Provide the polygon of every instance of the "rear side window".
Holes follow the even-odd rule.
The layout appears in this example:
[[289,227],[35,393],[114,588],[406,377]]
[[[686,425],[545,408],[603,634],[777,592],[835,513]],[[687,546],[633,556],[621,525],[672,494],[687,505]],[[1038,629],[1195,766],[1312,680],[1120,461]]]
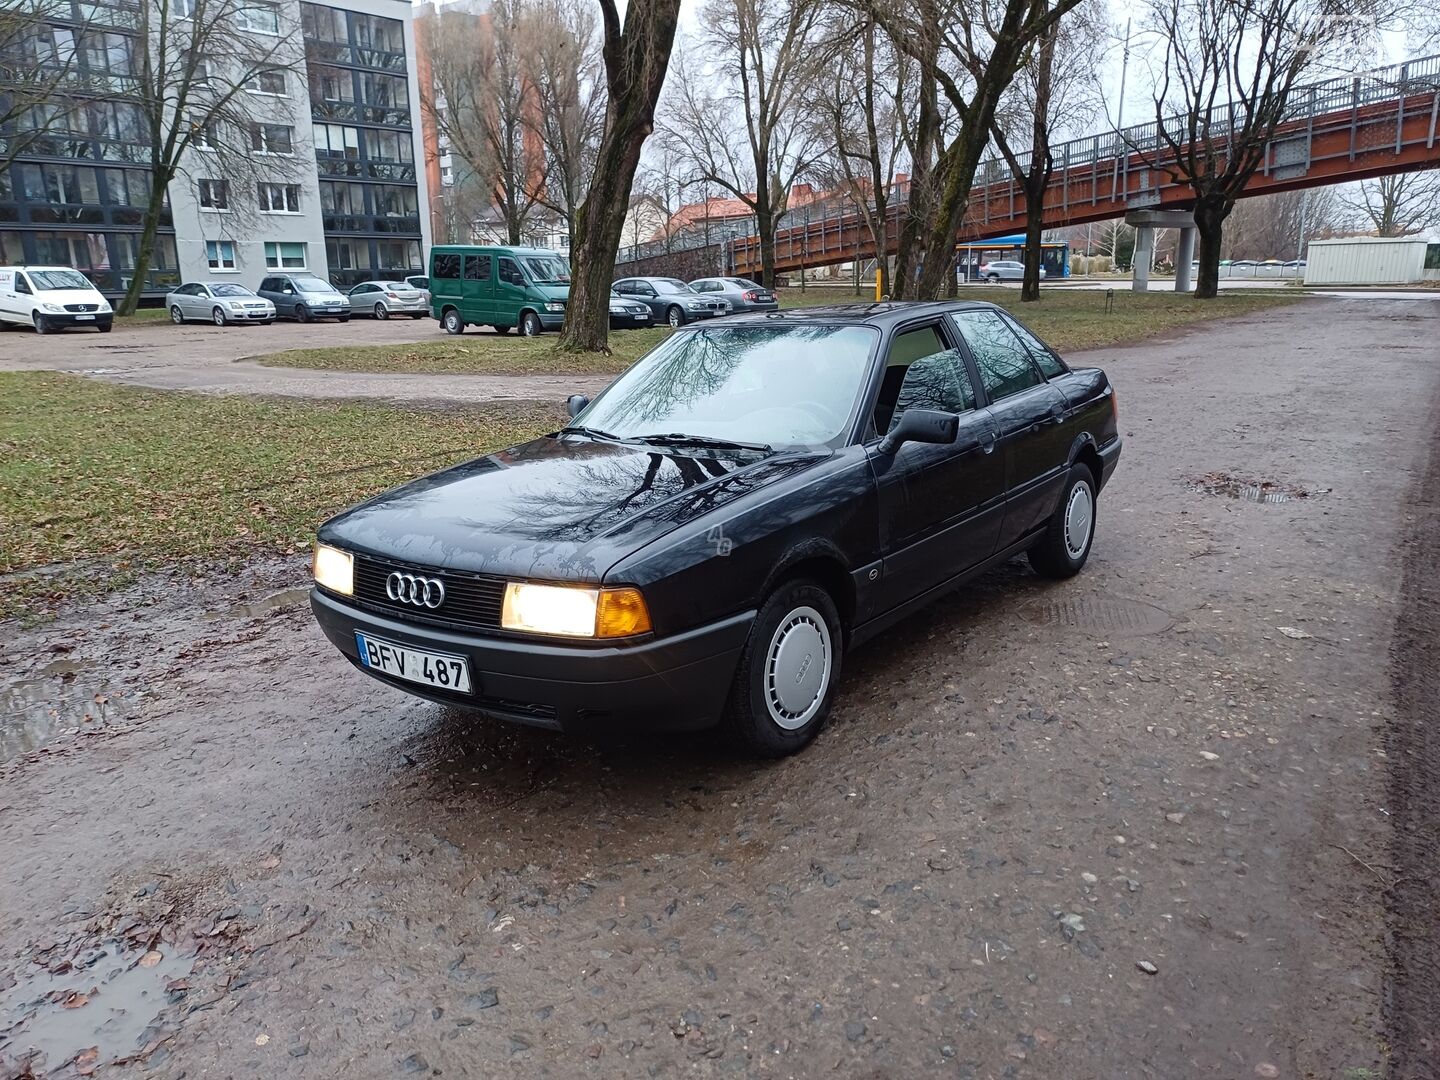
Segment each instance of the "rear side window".
[[1032,358],[1039,367],[1047,379],[1052,378],[1065,373],[1067,369],[1043,343],[1021,323],[1013,318],[1007,318],[1006,322],[1026,346]]
[[876,434],[883,434],[893,430],[906,409],[914,408],[959,413],[976,407],[974,391],[962,357],[947,346],[933,325],[901,333],[892,342],[874,418]]
[[445,253],[433,255],[432,277],[439,279],[451,279],[458,280],[460,276],[460,255]]
[[464,272],[464,279],[474,281],[489,281],[491,276],[491,266],[492,260],[489,254],[483,255],[470,255],[465,257]]
[[955,313],[951,317],[959,328],[974,357],[984,385],[992,400],[998,400],[1020,392],[1042,382],[1040,372],[1031,361],[1027,350],[998,314],[992,311],[975,310]]

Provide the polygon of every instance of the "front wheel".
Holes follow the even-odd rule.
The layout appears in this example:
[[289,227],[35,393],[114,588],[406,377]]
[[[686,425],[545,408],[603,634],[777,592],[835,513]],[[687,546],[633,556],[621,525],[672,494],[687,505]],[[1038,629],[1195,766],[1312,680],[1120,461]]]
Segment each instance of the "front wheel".
[[441,325],[446,333],[452,335],[459,335],[464,333],[465,325],[457,309],[451,308],[445,310],[441,317]]
[[378,320],[385,320],[389,318],[389,310],[383,302],[375,303],[373,311],[374,318]]
[[667,321],[670,326],[677,328],[684,325],[686,320],[685,314],[681,308],[677,306],[671,306],[667,312]]
[[1075,575],[1086,564],[1092,545],[1096,520],[1096,495],[1094,475],[1088,467],[1078,464],[1072,467],[1067,477],[1060,502],[1040,539],[1028,552],[1029,563],[1038,575],[1055,579],[1063,579]]
[[295,307],[294,312],[296,320],[302,323],[309,323],[313,321],[313,317],[310,312],[307,306],[303,304],[300,304]]
[[181,310],[178,305],[170,307],[169,313],[172,323],[176,325],[182,325],[185,320]]
[[520,323],[520,335],[525,336],[539,336],[544,329],[537,313],[527,311],[522,315]]
[[412,320],[419,320],[425,317],[424,313],[420,313],[412,313],[411,316]]
[[223,309],[217,306],[212,310],[212,322],[218,327],[224,327],[227,321]]
[[52,329],[46,317],[37,312],[32,314],[32,320],[36,333],[42,335],[50,333]]
[[762,605],[741,655],[725,709],[724,724],[730,737],[749,753],[763,757],[781,757],[798,751],[813,739],[825,722],[840,674],[844,632],[834,601],[826,590],[810,580],[795,580],[781,585]]
[[346,323],[350,320],[351,316],[347,314],[339,316],[337,321],[341,323]]

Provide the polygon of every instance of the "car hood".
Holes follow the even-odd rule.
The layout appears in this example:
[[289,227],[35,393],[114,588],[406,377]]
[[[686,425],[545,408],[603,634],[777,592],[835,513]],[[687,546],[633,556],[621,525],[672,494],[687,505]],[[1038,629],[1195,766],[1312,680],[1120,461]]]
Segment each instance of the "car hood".
[[564,301],[568,300],[570,290],[568,285],[535,284],[531,287],[547,300],[557,300]]
[[343,548],[419,565],[540,579],[599,581],[618,560],[676,528],[827,458],[830,451],[767,454],[693,451],[548,436],[453,467],[393,489],[335,517],[319,528],[319,539]]

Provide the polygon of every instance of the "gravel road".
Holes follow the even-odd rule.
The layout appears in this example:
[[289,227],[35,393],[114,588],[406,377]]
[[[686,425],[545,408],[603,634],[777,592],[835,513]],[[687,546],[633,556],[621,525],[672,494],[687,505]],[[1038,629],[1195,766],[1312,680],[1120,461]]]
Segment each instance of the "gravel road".
[[1315,301],[1100,355],[1118,388],[1127,453],[1101,501],[1096,553],[1079,579],[1048,585],[1012,562],[853,656],[831,726],[803,756],[759,766],[694,737],[591,743],[475,720],[365,681],[326,646],[303,605],[299,562],[261,562],[225,581],[159,577],[42,627],[0,626],[0,864],[0,1074],[36,1047],[35,1073],[184,1077],[599,1076],[1187,1078],[1436,1076],[1434,892],[1437,750],[1435,700],[1440,424],[1440,308],[1430,303]]

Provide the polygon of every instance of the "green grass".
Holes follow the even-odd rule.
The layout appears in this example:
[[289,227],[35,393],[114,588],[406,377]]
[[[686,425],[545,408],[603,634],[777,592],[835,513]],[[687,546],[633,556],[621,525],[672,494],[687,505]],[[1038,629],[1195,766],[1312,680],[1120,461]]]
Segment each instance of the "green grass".
[[[323,517],[403,480],[525,439],[562,422],[560,412],[541,405],[497,405],[428,412],[368,403],[270,401],[119,387],[59,373],[0,373],[0,574],[16,574],[0,594],[0,616],[41,614],[60,597],[106,587],[140,570],[200,557],[214,563],[263,551],[281,553],[305,548]],[[23,573],[59,565],[56,575]]]
[[140,308],[128,316],[118,316],[116,320],[118,325],[131,325],[154,322],[165,321],[169,318],[167,310],[161,306],[151,308]]
[[[609,338],[612,355],[577,355],[558,351],[553,334],[531,339],[475,333],[419,343],[299,349],[256,357],[264,365],[352,372],[432,373],[509,375],[618,373],[669,335],[668,326],[643,330],[612,331]],[[987,287],[962,288],[961,298],[985,300],[1007,308],[1062,353],[1134,341],[1212,319],[1253,313],[1294,301],[1297,297],[1235,290],[1209,302],[1171,293],[1138,294],[1116,288],[1111,312],[1107,313],[1105,292],[1055,288],[1043,290],[1040,302],[1021,304],[1018,290]],[[789,287],[780,298],[786,309],[824,304],[858,302],[851,287],[813,286],[804,290]]]

